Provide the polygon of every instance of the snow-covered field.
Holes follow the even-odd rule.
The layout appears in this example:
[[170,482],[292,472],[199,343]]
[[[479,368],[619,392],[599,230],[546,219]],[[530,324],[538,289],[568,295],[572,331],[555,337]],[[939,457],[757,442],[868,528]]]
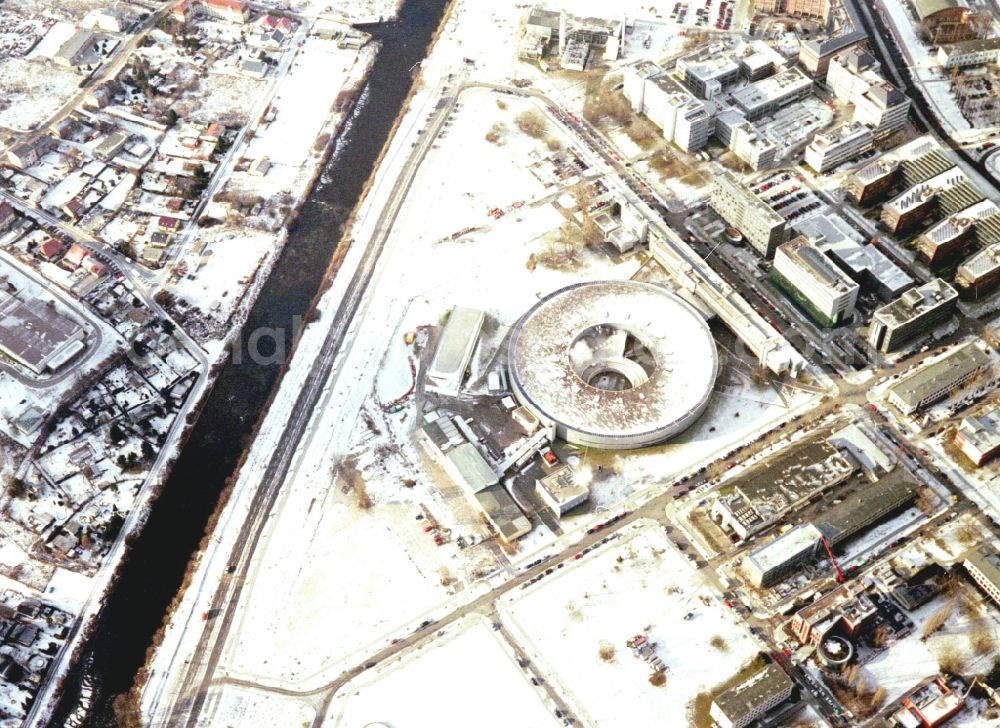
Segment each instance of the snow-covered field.
[[333,701],[324,724],[336,728],[349,728],[377,724],[415,728],[473,725],[479,728],[505,728],[512,725],[539,728],[562,724],[544,704],[540,688],[532,686],[527,675],[517,664],[510,648],[484,618],[475,614],[451,625],[446,635],[430,644],[403,655],[346,685]]
[[[501,616],[530,655],[590,724],[601,726],[689,725],[689,705],[699,693],[716,687],[750,661],[758,651],[758,645],[722,604],[703,575],[692,570],[655,522],[646,522],[523,591],[515,591],[500,601]],[[649,682],[650,667],[624,644],[639,633],[656,643],[656,654],[667,667],[665,686],[655,686]],[[613,647],[613,656],[608,660],[599,653],[604,644]]]
[[68,70],[38,62],[19,58],[0,59],[0,127],[7,127],[16,130],[29,130],[47,119],[77,92],[80,77]]

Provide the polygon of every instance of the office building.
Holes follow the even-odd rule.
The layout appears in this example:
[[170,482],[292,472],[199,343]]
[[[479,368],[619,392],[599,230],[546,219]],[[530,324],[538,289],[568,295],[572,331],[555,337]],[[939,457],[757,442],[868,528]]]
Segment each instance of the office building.
[[851,319],[860,287],[834,264],[813,244],[801,235],[779,246],[776,250],[771,276],[775,283],[803,308],[816,323],[823,327],[831,327]]
[[877,349],[885,353],[896,351],[923,334],[929,332],[950,318],[957,307],[958,295],[954,288],[941,279],[934,279],[921,286],[908,290],[897,299],[874,312],[869,328],[869,342]]
[[974,233],[979,222],[1000,213],[1000,209],[991,200],[985,199],[951,216],[932,226],[917,238],[916,245],[918,253],[928,264],[934,267],[950,262],[962,255],[976,242]]
[[718,52],[707,54],[702,51],[695,55],[679,59],[676,63],[677,72],[684,86],[701,99],[713,99],[739,78],[740,66],[726,55]]
[[970,576],[996,604],[1000,606],[1000,554],[993,544],[981,543],[980,545],[968,551],[963,555],[962,564]]
[[933,363],[923,367],[895,383],[888,391],[888,401],[905,415],[913,414],[945,398],[951,393],[961,389],[991,366],[991,359],[974,343],[970,343],[950,353]]
[[710,105],[697,99],[654,64],[647,61],[642,61],[629,67],[625,70],[623,91],[634,111],[644,115],[662,130],[664,138],[688,152],[703,148],[713,134],[715,127],[713,110]]
[[787,576],[798,570],[799,566],[813,559],[817,554],[821,546],[821,534],[815,526],[808,524],[794,527],[764,546],[759,547],[748,554],[744,561],[744,569],[752,584],[759,588],[766,588],[780,582]]
[[952,214],[982,201],[984,197],[968,179],[965,173],[956,166],[911,187],[904,192],[883,205],[881,213],[881,222],[892,234],[899,235],[908,232],[938,214]]
[[873,130],[867,125],[850,122],[828,132],[818,133],[806,149],[804,160],[817,173],[825,173],[871,149],[874,141]]
[[955,279],[955,284],[963,298],[975,299],[987,295],[997,288],[1000,283],[1000,243],[990,246],[964,261],[958,268]]
[[715,178],[709,202],[710,206],[730,225],[740,231],[751,245],[763,256],[769,258],[774,255],[775,248],[786,240],[786,224],[783,218],[750,190],[737,181],[732,175],[726,173]]

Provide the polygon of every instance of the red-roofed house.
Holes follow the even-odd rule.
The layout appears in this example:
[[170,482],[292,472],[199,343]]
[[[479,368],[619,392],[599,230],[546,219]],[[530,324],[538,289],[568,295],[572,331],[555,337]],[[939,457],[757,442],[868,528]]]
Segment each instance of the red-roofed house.
[[158,219],[158,228],[162,231],[168,233],[176,233],[180,228],[182,223],[179,219],[167,216],[163,216]]
[[63,259],[64,263],[74,268],[78,267],[89,254],[89,250],[86,248],[78,244],[73,244],[69,249]]
[[57,257],[62,251],[64,247],[61,242],[53,238],[49,238],[39,245],[37,251],[40,256],[45,260],[50,261]]
[[7,202],[0,202],[0,232],[8,230],[14,223],[17,217],[13,208]]

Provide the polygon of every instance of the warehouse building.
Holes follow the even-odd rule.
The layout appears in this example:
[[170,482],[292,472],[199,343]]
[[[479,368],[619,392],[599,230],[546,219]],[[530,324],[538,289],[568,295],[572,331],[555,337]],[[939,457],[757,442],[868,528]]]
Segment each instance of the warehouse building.
[[958,292],[951,286],[938,277],[919,287],[908,290],[897,299],[875,311],[870,322],[868,338],[873,347],[885,353],[896,351],[923,334],[929,332],[942,323],[950,319],[957,306]]
[[840,503],[823,512],[815,522],[816,527],[823,533],[831,547],[835,547],[904,508],[916,498],[916,485],[905,470],[897,469],[874,483],[848,496]]
[[962,563],[967,572],[971,577],[996,604],[1000,606],[1000,556],[994,544],[983,543],[967,552],[962,556]]
[[783,217],[739,182],[729,172],[716,177],[713,184],[709,205],[730,225],[738,229],[761,255],[768,258],[772,257],[777,246],[786,240],[786,223]]
[[531,524],[504,487],[490,465],[453,419],[434,411],[425,415],[425,424],[420,430],[421,439],[426,449],[460,488],[467,499],[488,521],[504,542],[511,543],[531,531]]
[[990,367],[992,361],[974,342],[953,351],[932,364],[922,367],[915,372],[901,379],[888,390],[888,401],[905,415],[910,415],[947,397],[950,393],[963,387]]
[[937,54],[938,61],[943,68],[950,69],[979,65],[996,64],[1000,58],[1000,38],[988,38],[941,45]]
[[1000,453],[1000,409],[994,408],[977,415],[963,418],[956,432],[954,443],[975,465],[981,466]]
[[772,662],[745,681],[715,697],[709,713],[719,728],[742,728],[761,718],[790,697],[795,685],[780,666]]
[[86,330],[80,324],[57,310],[56,306],[35,298],[23,298],[5,291],[0,291],[0,352],[38,375],[58,370],[86,348]]
[[821,327],[830,328],[852,318],[860,287],[838,268],[814,245],[802,235],[777,247],[770,278],[797,303]]
[[449,396],[458,396],[485,319],[485,314],[479,310],[456,306],[452,310],[444,327],[433,359],[428,370],[424,387],[426,391]]

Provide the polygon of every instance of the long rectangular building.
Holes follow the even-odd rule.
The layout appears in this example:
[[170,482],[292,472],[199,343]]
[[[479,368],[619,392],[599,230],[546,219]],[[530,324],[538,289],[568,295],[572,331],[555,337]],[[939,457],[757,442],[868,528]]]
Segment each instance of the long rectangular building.
[[814,245],[802,235],[776,248],[771,278],[802,307],[816,323],[823,327],[831,327],[846,321],[852,316],[860,287],[835,265]]
[[902,379],[888,389],[888,401],[905,415],[910,415],[945,398],[952,391],[962,388],[974,378],[988,369],[991,364],[990,358],[973,342],[955,350],[932,364],[923,367]]
[[962,563],[968,573],[973,579],[989,596],[994,602],[1000,605],[1000,554],[993,544],[983,543],[978,546],[966,552],[963,557]]
[[428,370],[425,385],[426,391],[452,396],[458,395],[485,319],[485,313],[479,310],[457,306],[452,309],[444,327],[433,359]]
[[961,450],[975,465],[980,466],[1000,453],[1000,408],[994,408],[975,416],[968,416],[962,419],[956,433],[954,442]]
[[710,206],[730,225],[740,231],[751,245],[766,258],[772,257],[777,246],[785,241],[787,233],[785,219],[746,187],[738,182],[731,174],[726,173],[715,178],[709,202]]

